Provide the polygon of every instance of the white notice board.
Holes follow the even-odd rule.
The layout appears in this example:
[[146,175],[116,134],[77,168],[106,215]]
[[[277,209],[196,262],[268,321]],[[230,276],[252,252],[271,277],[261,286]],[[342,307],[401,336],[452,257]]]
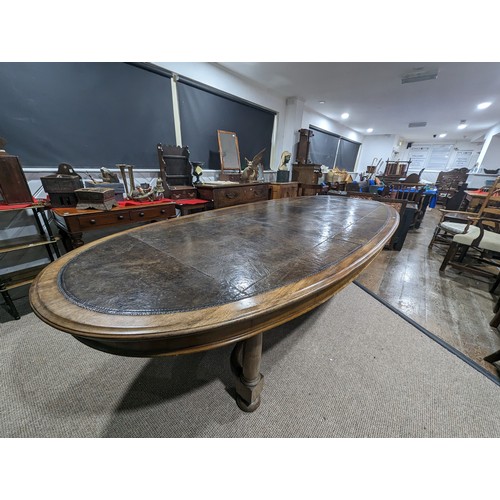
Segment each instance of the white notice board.
[[466,150],[462,151],[457,151],[456,154],[455,158],[451,167],[452,169],[455,168],[469,168],[470,163],[472,156],[473,151],[471,150]]

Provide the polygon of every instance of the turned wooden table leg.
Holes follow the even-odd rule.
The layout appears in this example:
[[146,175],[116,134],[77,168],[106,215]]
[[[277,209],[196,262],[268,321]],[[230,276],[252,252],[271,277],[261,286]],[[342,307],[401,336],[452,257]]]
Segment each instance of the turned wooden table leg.
[[262,390],[264,378],[260,372],[260,368],[262,352],[262,333],[261,333],[237,344],[233,350],[231,357],[231,369],[237,378],[236,383],[237,403],[240,409],[247,412],[253,412],[260,406],[260,394]]

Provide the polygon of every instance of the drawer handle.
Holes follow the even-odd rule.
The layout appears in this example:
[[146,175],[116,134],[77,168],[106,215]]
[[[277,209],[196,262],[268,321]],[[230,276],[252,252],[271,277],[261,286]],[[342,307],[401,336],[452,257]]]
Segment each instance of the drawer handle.
[[160,213],[163,214],[167,213],[166,212],[166,210],[165,209],[161,209]]
[[90,222],[92,224],[96,224],[96,220],[95,219],[91,219]]
[[139,215],[141,217],[142,217],[146,214],[144,212],[140,212]]
[[119,215],[118,218],[118,220],[123,220],[124,218],[124,216],[123,215]]

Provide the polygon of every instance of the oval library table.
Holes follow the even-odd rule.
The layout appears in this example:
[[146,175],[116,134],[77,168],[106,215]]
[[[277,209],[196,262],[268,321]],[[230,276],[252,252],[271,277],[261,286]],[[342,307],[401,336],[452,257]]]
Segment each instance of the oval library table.
[[37,316],[52,327],[68,333],[90,347],[117,355],[144,357],[184,354],[235,344],[231,357],[231,368],[236,377],[237,404],[243,411],[254,411],[259,405],[264,379],[260,372],[262,333],[314,309],[348,284],[376,257],[397,228],[399,216],[390,205],[372,201],[326,196],[312,196],[265,201],[205,212],[128,230],[87,244],[68,253],[42,271],[30,289],[30,302]]

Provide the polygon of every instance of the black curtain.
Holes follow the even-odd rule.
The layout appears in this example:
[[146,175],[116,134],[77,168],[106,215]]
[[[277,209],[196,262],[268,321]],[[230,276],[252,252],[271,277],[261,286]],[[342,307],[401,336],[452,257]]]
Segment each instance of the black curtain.
[[118,163],[128,163],[140,168],[158,168],[156,149],[157,142],[175,144],[172,97],[170,75],[166,72],[153,72],[138,64],[116,63],[0,63],[0,136],[7,140],[6,150],[11,154],[19,156],[22,166],[56,166],[63,161],[77,167],[111,167]]
[[177,85],[182,139],[183,145],[189,147],[191,160],[204,162],[205,168],[214,169],[220,169],[220,162],[217,138],[217,130],[224,130],[236,133],[239,145],[241,168],[246,166],[245,157],[250,160],[260,151],[265,148],[263,163],[265,170],[270,168],[270,157],[275,113],[255,106],[226,95],[222,95],[211,90],[180,80]]
[[341,169],[344,169],[348,171],[353,171],[355,166],[360,144],[346,139],[342,137],[340,140],[336,163],[336,166]]
[[331,168],[335,166],[335,160],[337,153],[338,146],[340,138],[338,135],[326,132],[312,126],[309,127],[313,131],[313,135],[310,139],[309,155],[311,162],[316,164],[325,165]]

